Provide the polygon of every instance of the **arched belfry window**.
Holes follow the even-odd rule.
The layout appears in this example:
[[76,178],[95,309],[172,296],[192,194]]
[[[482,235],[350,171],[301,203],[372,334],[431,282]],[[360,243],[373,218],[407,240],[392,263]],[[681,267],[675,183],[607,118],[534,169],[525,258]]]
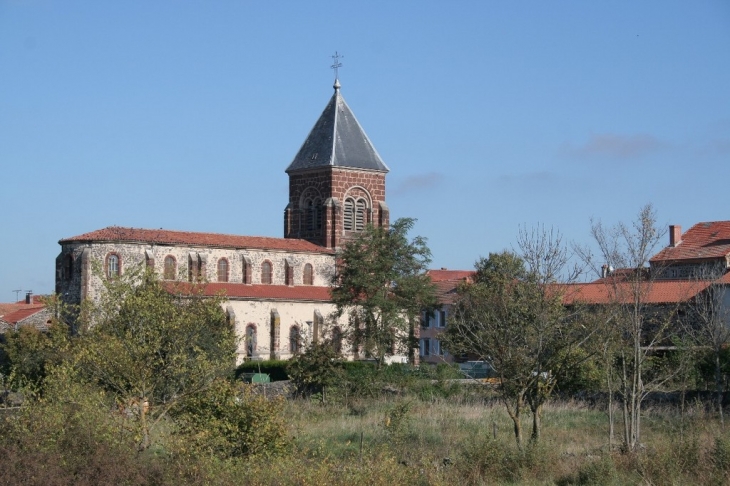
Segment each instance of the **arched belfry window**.
[[356,200],[352,198],[346,198],[344,204],[344,208],[343,219],[344,225],[343,229],[346,231],[363,231],[368,221],[368,204],[366,200],[361,198]]
[[350,231],[354,229],[354,215],[355,203],[353,199],[349,198],[344,201],[344,211],[343,215],[344,229],[346,231]]
[[355,213],[355,231],[362,231],[367,223],[366,211],[367,211],[366,203],[363,199],[359,199],[356,204]]

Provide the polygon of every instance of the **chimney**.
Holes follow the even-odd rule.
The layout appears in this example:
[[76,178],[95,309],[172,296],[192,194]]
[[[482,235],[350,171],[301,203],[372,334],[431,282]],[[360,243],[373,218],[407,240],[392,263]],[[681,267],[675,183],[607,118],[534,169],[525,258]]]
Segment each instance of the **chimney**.
[[670,243],[670,247],[676,247],[681,241],[681,236],[682,234],[680,225],[670,225],[669,228]]
[[608,275],[608,266],[607,264],[603,264],[601,268],[601,276],[602,278],[606,278]]
[[26,294],[25,304],[32,304],[33,302],[33,295],[32,291],[28,291]]

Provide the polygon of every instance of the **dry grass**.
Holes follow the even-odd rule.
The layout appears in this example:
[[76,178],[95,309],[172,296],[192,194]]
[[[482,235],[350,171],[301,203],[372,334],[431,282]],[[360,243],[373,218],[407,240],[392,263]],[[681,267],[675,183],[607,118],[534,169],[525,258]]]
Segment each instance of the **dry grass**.
[[[289,402],[287,408],[298,449],[311,458],[325,459],[332,464],[370,461],[375,457],[389,457],[402,467],[418,473],[408,484],[723,484],[728,478],[725,469],[730,470],[730,435],[723,435],[715,420],[698,405],[681,420],[676,410],[669,407],[648,408],[643,416],[644,449],[637,455],[623,455],[617,450],[609,451],[607,416],[605,412],[580,402],[554,402],[545,407],[543,418],[543,437],[539,445],[520,453],[515,444],[511,422],[499,401],[477,403],[473,400],[434,399],[427,402],[405,397],[395,397],[351,404],[347,407],[303,401]],[[387,418],[404,405],[408,411],[396,427]],[[526,416],[524,423],[525,437],[529,437],[530,417]],[[370,477],[369,484],[381,484],[376,474]],[[619,443],[620,424],[617,420],[615,445]],[[360,451],[360,434],[363,438],[362,457]]]

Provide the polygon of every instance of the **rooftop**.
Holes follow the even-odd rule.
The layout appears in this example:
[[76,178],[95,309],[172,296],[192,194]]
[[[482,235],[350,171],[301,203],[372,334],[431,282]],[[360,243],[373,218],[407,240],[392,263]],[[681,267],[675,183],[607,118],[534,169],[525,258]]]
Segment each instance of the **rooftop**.
[[340,93],[340,82],[336,80],[334,86],[335,92],[317,121],[294,159],[286,170],[287,173],[296,171],[328,167],[337,167],[352,168],[388,172],[388,169]]
[[225,234],[146,229],[112,226],[80,235],[60,240],[59,244],[75,242],[119,242],[150,243],[164,245],[181,245],[227,248],[263,249],[302,252],[311,252],[331,254],[333,251],[307,241],[299,239],[229,235]]
[[668,246],[650,259],[652,263],[688,260],[717,259],[730,255],[730,221],[717,221],[715,222],[704,222],[696,224],[682,235],[680,241],[673,246]]

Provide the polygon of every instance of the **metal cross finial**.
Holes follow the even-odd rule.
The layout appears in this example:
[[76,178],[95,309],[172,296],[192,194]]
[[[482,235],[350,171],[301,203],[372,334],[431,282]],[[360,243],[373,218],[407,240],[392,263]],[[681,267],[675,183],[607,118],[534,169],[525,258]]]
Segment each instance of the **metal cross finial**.
[[344,58],[344,56],[338,54],[337,50],[335,54],[336,55],[330,56],[334,59],[334,63],[331,67],[331,69],[334,69],[335,73],[335,78],[338,79],[338,68],[342,66],[342,62],[339,62],[340,58]]

